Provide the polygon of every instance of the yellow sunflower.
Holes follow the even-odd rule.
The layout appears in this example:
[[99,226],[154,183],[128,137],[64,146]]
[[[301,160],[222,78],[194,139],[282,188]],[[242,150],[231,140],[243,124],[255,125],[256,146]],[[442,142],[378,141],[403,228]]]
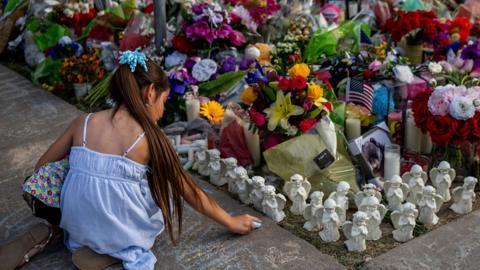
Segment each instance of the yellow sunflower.
[[224,109],[221,104],[220,104],[216,101],[207,101],[209,102],[203,104],[200,109],[200,115],[206,118],[213,124],[220,124],[222,121],[224,117]]

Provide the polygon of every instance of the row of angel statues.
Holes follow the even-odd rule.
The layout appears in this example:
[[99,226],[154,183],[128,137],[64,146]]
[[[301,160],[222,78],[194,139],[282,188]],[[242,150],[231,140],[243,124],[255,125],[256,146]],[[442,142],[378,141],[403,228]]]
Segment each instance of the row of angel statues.
[[[375,185],[367,184],[354,196],[353,200],[358,210],[353,216],[352,221],[346,221],[347,214],[350,204],[350,187],[348,183],[343,181],[338,184],[336,190],[323,202],[324,193],[320,191],[315,191],[310,194],[311,186],[307,179],[298,174],[293,175],[283,186],[283,192],[286,196],[277,192],[274,186],[265,184],[265,179],[260,176],[249,177],[246,168],[238,166],[236,158],[229,158],[221,159],[219,150],[213,149],[204,149],[195,153],[195,166],[201,176],[209,177],[211,183],[218,186],[227,185],[229,193],[236,194],[243,203],[250,204],[276,222],[282,221],[286,216],[284,210],[288,198],[291,202],[289,210],[292,215],[303,215],[305,220],[304,229],[314,232],[318,232],[322,240],[326,242],[334,242],[340,240],[340,229],[347,239],[345,243],[349,251],[362,251],[366,249],[365,240],[378,240],[383,236],[380,227],[388,208],[381,203],[382,195]],[[472,203],[475,198],[474,189],[478,179],[471,177],[465,177],[463,186],[456,187],[450,194],[450,187],[455,176],[455,172],[446,161],[442,161],[437,168],[433,168],[429,174],[433,186],[425,185],[428,179],[427,175],[420,166],[414,165],[411,170],[402,176],[395,176],[385,181],[384,192],[389,208],[392,212],[390,216],[395,229],[393,233],[393,238],[401,243],[413,239],[413,231],[417,220],[426,225],[435,225],[438,221],[437,213],[444,202],[449,201],[453,197],[454,202],[450,208],[457,213],[464,214],[472,211]]]

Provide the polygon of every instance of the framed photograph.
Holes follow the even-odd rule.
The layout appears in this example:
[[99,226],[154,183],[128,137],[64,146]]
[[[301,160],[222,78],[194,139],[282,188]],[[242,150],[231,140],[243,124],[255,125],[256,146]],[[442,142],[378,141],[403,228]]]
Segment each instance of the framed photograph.
[[364,171],[366,178],[372,178],[384,175],[383,174],[384,168],[384,146],[392,143],[391,136],[385,123],[381,123],[373,128],[369,131],[353,141],[349,144],[349,148],[359,161],[361,166]]

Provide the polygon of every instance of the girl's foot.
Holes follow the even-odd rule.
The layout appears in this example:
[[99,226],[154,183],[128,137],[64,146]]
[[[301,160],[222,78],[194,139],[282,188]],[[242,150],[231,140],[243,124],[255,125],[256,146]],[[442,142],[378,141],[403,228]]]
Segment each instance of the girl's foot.
[[97,253],[93,251],[87,247],[83,247],[73,252],[72,260],[74,265],[81,270],[100,270],[121,262],[121,261],[108,255],[102,255]]
[[50,241],[52,239],[53,233],[51,229],[48,225],[41,223],[35,225],[28,231],[19,238],[11,242],[0,248],[0,261],[2,265],[2,269],[11,270],[20,267],[29,261],[34,256],[42,252]]

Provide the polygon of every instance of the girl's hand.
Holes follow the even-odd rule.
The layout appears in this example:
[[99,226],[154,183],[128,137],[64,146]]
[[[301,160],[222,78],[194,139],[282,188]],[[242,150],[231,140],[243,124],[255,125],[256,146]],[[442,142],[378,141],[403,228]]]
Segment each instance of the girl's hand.
[[261,224],[261,220],[258,218],[248,215],[241,215],[239,216],[232,217],[230,221],[226,227],[230,231],[237,234],[245,235],[249,233],[256,228],[259,228],[254,223]]

